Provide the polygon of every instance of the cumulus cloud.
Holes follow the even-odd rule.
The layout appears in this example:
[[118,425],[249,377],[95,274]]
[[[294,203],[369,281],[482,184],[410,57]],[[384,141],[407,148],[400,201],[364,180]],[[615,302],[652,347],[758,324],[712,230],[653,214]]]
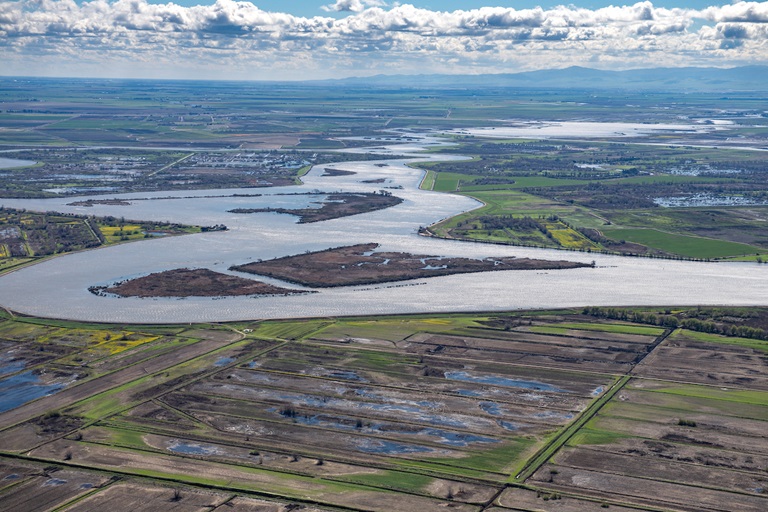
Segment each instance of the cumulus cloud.
[[337,0],[336,3],[327,5],[320,8],[327,12],[354,12],[356,13],[361,12],[368,7],[374,6],[381,7],[386,5],[383,1],[375,0]]
[[151,4],[144,0],[91,0],[79,4],[72,0],[19,0],[0,2],[0,47],[4,63],[3,73],[11,73],[20,66],[36,66],[50,73],[50,63],[84,69],[83,64],[111,63],[121,70],[133,68],[139,74],[193,75],[199,69],[223,70],[234,78],[304,78],[354,74],[398,72],[496,72],[597,63],[604,67],[644,67],[658,65],[720,65],[768,61],[768,3],[744,2],[699,10],[655,7],[649,0],[630,5],[588,9],[571,6],[525,9],[491,7],[443,12],[397,4],[387,7],[381,0],[340,0],[325,6],[327,12],[348,13],[340,17],[300,17],[285,13],[268,12],[247,1],[219,0],[213,5],[183,7],[173,3]]
[[706,8],[703,12],[704,17],[717,22],[739,22],[762,23],[768,23],[768,2],[756,3],[758,2],[740,2],[735,4],[721,6],[717,6]]

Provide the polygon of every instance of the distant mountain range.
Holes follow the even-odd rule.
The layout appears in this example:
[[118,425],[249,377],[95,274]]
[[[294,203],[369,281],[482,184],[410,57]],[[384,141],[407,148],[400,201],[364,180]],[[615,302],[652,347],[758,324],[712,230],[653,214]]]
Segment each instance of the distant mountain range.
[[348,85],[419,88],[501,87],[595,89],[672,91],[676,92],[699,91],[765,91],[768,96],[768,66],[749,66],[729,68],[703,68],[699,67],[638,69],[621,71],[606,71],[575,66],[567,68],[506,74],[461,75],[438,74],[426,75],[382,75],[318,81],[312,83],[325,84],[332,82]]

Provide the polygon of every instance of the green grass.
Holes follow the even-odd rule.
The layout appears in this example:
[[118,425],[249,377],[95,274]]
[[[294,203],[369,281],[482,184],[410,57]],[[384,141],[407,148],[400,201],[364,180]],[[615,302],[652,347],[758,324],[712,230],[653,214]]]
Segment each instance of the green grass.
[[595,445],[612,444],[623,439],[630,438],[633,436],[617,432],[607,430],[595,429],[585,426],[570,438],[566,444],[568,446],[591,445]]
[[665,232],[654,229],[638,228],[605,228],[602,230],[604,235],[615,240],[624,240],[643,245],[666,252],[686,257],[704,259],[725,258],[767,251],[754,246],[732,242]]
[[477,178],[477,176],[455,173],[441,172],[438,173],[433,185],[433,190],[445,192],[454,192],[458,190],[462,182],[468,182]]
[[460,469],[478,470],[497,473],[510,474],[515,472],[525,461],[524,454],[534,449],[538,441],[532,438],[524,437],[519,437],[502,441],[502,446],[491,449],[479,450],[465,457],[457,458],[435,458],[425,457],[424,460],[442,464],[448,466],[453,466]]
[[425,175],[419,187],[424,190],[434,190],[435,183],[437,175],[436,171],[428,170]]
[[[748,418],[763,421],[768,421],[768,406],[761,406],[750,403],[731,402],[727,401],[668,393],[660,393],[650,390],[631,386],[631,394],[639,397],[636,407],[648,407],[672,410],[677,414],[688,414],[695,413]],[[639,414],[622,411],[629,405],[612,403],[607,406],[608,414],[612,415],[615,408],[622,410],[615,415],[633,417]],[[652,403],[652,406],[645,406],[644,403]]]
[[370,474],[359,474],[345,475],[338,478],[341,481],[373,487],[403,491],[418,494],[424,494],[426,489],[434,480],[434,478],[424,475],[391,470],[382,470],[381,472]]
[[426,460],[408,459],[394,459],[389,461],[406,471],[422,472],[442,477],[457,478],[472,478],[480,480],[500,482],[506,478],[506,474],[502,473],[496,473],[489,469],[486,471],[479,469],[472,469],[465,467],[459,467]]
[[533,332],[548,334],[553,333],[562,333],[568,330],[577,330],[596,331],[623,334],[632,334],[652,336],[659,336],[664,332],[663,328],[640,326],[636,325],[618,324],[584,323],[559,323],[557,324],[542,326],[532,326],[528,329]]
[[402,316],[385,317],[377,319],[341,319],[317,332],[312,335],[321,338],[346,338],[344,337],[399,341],[419,332],[447,333],[455,330],[478,325],[476,321],[485,319],[481,317],[470,317],[462,315],[446,316],[422,317],[414,316],[400,317]]
[[20,267],[31,262],[36,261],[34,258],[18,258],[15,257],[11,258],[0,258],[0,272],[1,272],[15,268]]
[[[591,182],[589,180],[569,179],[562,179],[543,176],[513,176],[514,183],[506,184],[482,185],[472,185],[462,186],[461,191],[466,192],[500,190],[513,190],[534,187],[555,187],[586,184]],[[473,175],[471,179],[481,178],[483,176]]]
[[[687,183],[719,183],[723,182],[736,181],[732,179],[719,177],[715,178],[699,176],[676,175],[664,174],[657,174],[653,175],[648,175],[631,177],[614,180],[606,181],[606,185],[617,184],[665,184],[670,183],[674,184]],[[733,158],[739,158],[737,156]]]
[[100,428],[108,431],[110,436],[110,443],[119,446],[130,448],[146,449],[149,446],[145,443],[144,438],[145,432],[143,432],[122,428],[117,428],[100,426]]
[[300,178],[304,176],[311,170],[313,166],[311,165],[307,165],[302,167],[297,171],[296,178],[296,184],[300,184],[302,183]]
[[757,405],[764,406],[768,406],[768,393],[762,391],[758,391],[731,389],[723,387],[713,387],[697,385],[669,385],[671,386],[659,387],[645,391],[690,397]]
[[253,332],[249,334],[254,337],[258,337],[276,339],[285,339],[287,340],[304,338],[328,324],[328,320],[318,319],[316,320],[290,321],[266,321],[261,323],[254,327]]
[[762,340],[757,340],[748,338],[730,337],[720,335],[680,329],[675,331],[672,335],[673,338],[679,336],[693,340],[707,343],[711,343],[741,346],[768,353],[768,341]]
[[[529,216],[535,217],[566,214],[574,211],[573,207],[563,206],[546,199],[515,190],[494,190],[490,191],[481,191],[463,194],[485,203],[482,207],[454,217],[432,226],[431,229],[439,236],[446,236],[450,231],[463,223],[470,223],[477,222],[478,217],[486,215],[494,216],[501,215]],[[469,230],[466,237],[477,239],[490,239],[506,243],[516,243],[516,236],[499,232],[495,235],[488,235],[486,230],[473,231]],[[536,237],[541,240],[535,245],[545,245],[556,246],[555,242],[550,242],[544,237]]]

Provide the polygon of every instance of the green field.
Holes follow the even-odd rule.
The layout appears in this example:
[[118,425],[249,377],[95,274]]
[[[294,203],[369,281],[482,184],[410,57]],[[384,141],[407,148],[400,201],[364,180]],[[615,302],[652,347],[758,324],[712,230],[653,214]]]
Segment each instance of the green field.
[[692,258],[705,259],[717,259],[763,253],[765,249],[744,244],[700,237],[693,237],[659,231],[655,229],[631,228],[623,228],[619,229],[603,229],[604,234],[614,239],[622,239],[657,249],[669,253]]

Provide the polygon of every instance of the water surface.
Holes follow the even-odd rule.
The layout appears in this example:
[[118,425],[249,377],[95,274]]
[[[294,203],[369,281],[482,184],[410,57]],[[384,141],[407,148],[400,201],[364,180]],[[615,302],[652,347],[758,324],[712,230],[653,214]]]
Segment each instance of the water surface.
[[[29,315],[90,321],[144,323],[229,321],[249,319],[573,307],[588,305],[606,306],[707,304],[728,305],[766,305],[768,301],[768,266],[751,263],[705,263],[622,257],[546,249],[526,248],[425,238],[417,235],[418,228],[480,206],[473,198],[417,189],[424,173],[406,166],[403,160],[376,161],[336,163],[335,168],[354,171],[355,175],[322,177],[326,164],[314,168],[298,187],[167,192],[90,196],[95,199],[118,197],[132,203],[128,206],[98,204],[91,207],[68,206],[72,198],[33,200],[0,200],[0,204],[10,207],[205,225],[226,224],[231,230],[176,237],[162,237],[63,256],[0,277],[0,305]],[[314,294],[269,297],[187,298],[131,298],[99,297],[88,292],[88,288],[175,268],[204,268],[227,273],[230,266],[251,261],[368,242],[381,243],[380,250],[457,257],[485,258],[514,256],[596,263],[596,268],[542,271],[503,271],[445,276],[394,283],[323,289]],[[228,212],[233,208],[302,207],[318,199],[296,192],[323,191],[373,192],[383,186],[362,181],[385,179],[395,195],[405,199],[401,204],[384,210],[311,224],[296,224],[296,217],[274,213],[237,214]],[[441,143],[435,139],[425,138],[376,152],[402,154]],[[246,194],[263,194],[258,197],[241,197]],[[275,279],[269,282],[292,287]],[[442,155],[443,160],[461,158]]]
[[4,157],[0,157],[0,169],[6,169],[31,166],[36,164],[36,161],[8,158]]

